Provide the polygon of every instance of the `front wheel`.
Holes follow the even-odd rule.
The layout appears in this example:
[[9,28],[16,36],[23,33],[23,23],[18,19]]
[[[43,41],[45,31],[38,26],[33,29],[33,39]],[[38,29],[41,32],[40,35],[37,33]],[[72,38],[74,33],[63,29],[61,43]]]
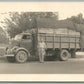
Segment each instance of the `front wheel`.
[[26,52],[21,50],[22,51],[18,51],[15,57],[16,61],[19,63],[23,63],[27,61],[28,57],[27,53]]
[[67,50],[61,50],[60,53],[60,59],[61,61],[65,61],[68,60],[68,59],[70,55],[69,51]]

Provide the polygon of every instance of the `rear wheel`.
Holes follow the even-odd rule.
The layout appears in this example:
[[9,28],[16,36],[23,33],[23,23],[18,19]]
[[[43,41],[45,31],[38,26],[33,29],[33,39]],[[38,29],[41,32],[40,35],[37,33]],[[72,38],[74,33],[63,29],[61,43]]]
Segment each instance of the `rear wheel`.
[[68,59],[70,55],[69,51],[67,50],[61,50],[60,52],[60,56],[59,57],[61,61],[65,61],[68,60]]
[[7,57],[7,60],[10,62],[15,62],[15,57]]
[[27,61],[28,57],[27,53],[26,52],[21,50],[22,51],[18,51],[15,57],[16,61],[20,63],[23,63]]

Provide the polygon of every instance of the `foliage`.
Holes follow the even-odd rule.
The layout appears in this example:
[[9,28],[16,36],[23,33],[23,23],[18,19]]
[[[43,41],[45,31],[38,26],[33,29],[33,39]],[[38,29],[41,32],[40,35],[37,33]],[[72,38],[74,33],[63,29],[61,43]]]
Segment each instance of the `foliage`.
[[0,27],[0,42],[1,44],[8,43],[8,39],[4,30]]
[[32,28],[36,28],[37,27],[37,23],[36,19],[41,18],[54,18],[58,19],[58,17],[55,13],[51,12],[20,12],[22,13],[15,12],[11,12],[9,13],[10,15],[10,19],[8,18],[5,19],[5,21],[7,29],[8,34],[12,37],[14,37],[14,36],[27,30],[30,30]]
[[74,23],[80,24],[84,24],[84,19],[82,14],[81,13],[76,16],[73,16],[69,18],[66,18],[69,20],[73,22]]

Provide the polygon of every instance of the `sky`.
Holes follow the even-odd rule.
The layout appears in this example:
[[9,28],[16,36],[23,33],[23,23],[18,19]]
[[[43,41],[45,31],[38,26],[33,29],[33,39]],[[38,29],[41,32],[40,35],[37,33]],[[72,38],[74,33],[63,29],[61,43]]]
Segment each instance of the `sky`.
[[[84,2],[0,2],[0,13],[4,13],[11,11],[13,12],[14,11],[20,12],[25,11],[23,12],[28,11],[26,12],[30,11],[33,12],[31,11],[36,12],[41,12],[39,11],[43,12],[47,12],[45,11],[50,12],[58,12],[59,15],[59,19],[66,19],[68,17],[72,17],[70,16],[76,15],[80,13],[82,13],[84,17]],[[1,14],[0,17],[2,18]],[[4,15],[6,14],[2,14]]]
[[0,13],[2,13],[12,11],[19,11],[17,12],[25,11],[23,12],[27,11],[27,12],[29,11],[38,12],[38,11],[45,12],[45,11],[52,12],[50,11],[54,12],[58,12],[59,14],[59,19],[66,19],[68,17],[72,17],[70,16],[76,15],[80,13],[82,13],[84,17],[84,2],[0,2]]
[[0,2],[0,22],[5,18],[3,17],[8,17],[10,16],[6,13],[9,12],[58,12],[59,17],[60,21],[61,19],[65,19],[74,15],[75,16],[79,14],[80,13],[82,13],[83,14],[83,18],[84,16],[84,2]]

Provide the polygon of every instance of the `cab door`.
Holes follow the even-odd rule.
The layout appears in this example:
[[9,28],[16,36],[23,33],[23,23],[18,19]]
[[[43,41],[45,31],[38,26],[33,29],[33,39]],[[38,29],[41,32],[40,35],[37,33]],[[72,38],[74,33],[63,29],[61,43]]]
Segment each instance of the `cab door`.
[[26,34],[22,36],[22,40],[21,41],[20,46],[28,50],[31,50],[33,46],[32,45],[32,39],[31,35],[26,35]]

